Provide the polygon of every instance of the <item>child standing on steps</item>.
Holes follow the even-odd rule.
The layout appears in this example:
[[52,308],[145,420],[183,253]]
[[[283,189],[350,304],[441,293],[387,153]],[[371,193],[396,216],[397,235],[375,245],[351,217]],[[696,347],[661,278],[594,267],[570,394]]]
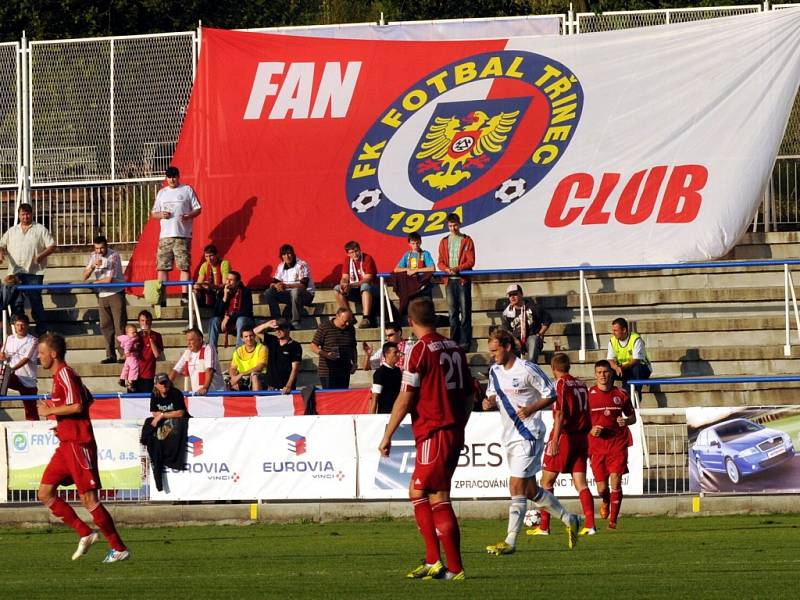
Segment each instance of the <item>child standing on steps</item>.
[[128,392],[135,392],[135,385],[139,375],[139,357],[141,346],[136,327],[134,324],[127,324],[125,328],[125,334],[118,336],[117,339],[124,353],[125,359],[119,382],[119,386],[126,387]]

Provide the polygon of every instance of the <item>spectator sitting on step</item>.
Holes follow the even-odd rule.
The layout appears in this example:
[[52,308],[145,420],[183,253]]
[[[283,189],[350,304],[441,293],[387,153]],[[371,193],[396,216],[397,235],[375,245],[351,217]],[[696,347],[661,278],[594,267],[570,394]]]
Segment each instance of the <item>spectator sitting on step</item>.
[[[405,365],[405,356],[409,355],[415,341],[403,338],[403,331],[401,327],[390,324],[384,328],[384,334],[387,342],[391,342],[397,344],[399,356],[397,362],[397,367],[402,371]],[[365,341],[361,344],[365,355],[362,368],[367,371],[372,370],[377,370],[384,361],[384,354],[381,347],[375,348]]]
[[191,391],[199,395],[204,395],[210,391],[224,391],[224,383],[216,349],[209,344],[203,344],[203,333],[198,328],[192,328],[186,331],[186,338],[187,348],[169,374],[170,380],[174,382],[178,375],[182,375],[189,380]]
[[[621,381],[622,386],[628,393],[627,382],[633,380],[649,379],[652,373],[651,363],[647,355],[643,338],[634,331],[630,331],[627,320],[623,318],[617,318],[612,323],[612,334],[608,346],[607,359],[615,375],[615,379]],[[638,395],[641,395],[642,386],[638,385],[634,387]]]
[[241,346],[241,331],[246,327],[252,328],[254,324],[253,312],[252,293],[241,281],[241,273],[232,270],[227,276],[223,289],[218,294],[214,309],[214,315],[209,322],[209,345],[217,349],[218,339],[221,332],[227,334],[233,326],[236,332],[236,347]]
[[116,337],[123,351],[125,358],[119,381],[120,386],[127,388],[128,392],[135,392],[136,381],[139,377],[139,360],[141,353],[141,341],[135,324],[131,323],[125,326],[125,334]]
[[138,320],[140,328],[139,335],[141,346],[141,351],[139,357],[139,377],[136,382],[136,392],[145,393],[149,393],[153,391],[156,363],[164,349],[164,345],[162,335],[152,329],[153,316],[148,310],[142,310],[138,315]]
[[[49,231],[42,225],[33,221],[33,207],[27,203],[21,203],[18,209],[19,223],[8,229],[0,239],[0,263],[9,258],[8,275],[15,274],[22,285],[43,285],[46,258],[57,249],[55,241]],[[13,314],[24,314],[24,297],[29,299],[33,319],[36,323],[36,332],[39,337],[47,330],[41,290],[28,290],[17,294],[12,310]]]
[[101,235],[97,235],[93,241],[93,251],[83,272],[84,282],[94,275],[94,282],[98,287],[94,290],[98,298],[98,305],[100,328],[105,341],[106,358],[101,361],[102,364],[111,364],[117,362],[117,340],[125,334],[125,325],[127,321],[127,314],[125,288],[104,288],[99,284],[108,283],[122,283],[126,281],[123,273],[120,255],[108,247],[107,239]]
[[421,249],[422,239],[419,233],[413,232],[408,235],[407,239],[410,249],[401,258],[394,270],[394,287],[399,299],[399,316],[401,325],[406,323],[408,305],[411,300],[418,297],[424,296],[432,299],[432,275],[435,270],[435,263],[431,254],[426,250]]
[[340,283],[333,288],[340,308],[344,308],[350,311],[349,301],[362,300],[363,318],[358,324],[358,328],[374,327],[372,310],[374,298],[380,293],[376,284],[377,278],[377,268],[374,259],[369,255],[361,250],[359,243],[355,241],[349,241],[344,247],[348,257],[344,262],[341,268]]
[[519,343],[526,360],[536,364],[543,348],[544,336],[552,322],[550,314],[546,311],[531,298],[525,298],[521,286],[517,284],[512,284],[507,287],[506,294],[509,302],[501,316],[502,328],[512,333]]
[[[270,390],[279,390],[285,395],[295,389],[302,362],[302,346],[290,337],[291,325],[287,319],[282,318],[268,321],[259,325],[254,329],[254,333],[259,334],[263,332],[263,342],[267,349],[268,356],[267,377]],[[275,335],[267,334],[268,330],[275,331]]]
[[297,258],[293,247],[285,243],[280,249],[281,264],[276,268],[270,287],[264,292],[264,299],[270,309],[271,319],[281,319],[280,303],[289,305],[291,310],[291,326],[295,329],[300,329],[303,306],[308,306],[312,304],[314,297],[315,289],[309,266],[304,260]]
[[244,327],[241,332],[243,344],[234,351],[228,373],[228,380],[230,389],[238,391],[257,391],[267,389],[267,376],[268,354],[267,349],[257,338],[252,327]]
[[[6,339],[0,352],[0,360],[6,363],[5,369],[11,369],[8,388],[16,391],[21,395],[38,395],[37,370],[38,358],[37,353],[38,339],[28,332],[30,322],[26,314],[17,314],[12,318],[13,332]],[[26,421],[38,421],[39,417],[36,400],[23,400]]]
[[220,257],[216,246],[212,245],[207,245],[204,249],[204,260],[199,269],[196,283],[194,285],[194,289],[199,307],[213,307],[218,293],[223,288],[226,278],[230,271],[230,266],[229,261]]

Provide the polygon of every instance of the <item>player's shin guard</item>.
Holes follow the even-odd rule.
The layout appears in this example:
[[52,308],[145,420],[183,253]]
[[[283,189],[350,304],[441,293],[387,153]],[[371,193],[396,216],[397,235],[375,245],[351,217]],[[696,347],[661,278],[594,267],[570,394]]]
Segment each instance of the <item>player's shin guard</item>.
[[75,530],[80,537],[84,537],[90,535],[92,531],[77,515],[73,508],[61,498],[57,495],[45,505],[51,512],[65,524]]
[[[534,504],[540,509],[560,519],[565,525],[569,525],[569,519],[571,515],[561,504],[557,498],[550,492],[540,487],[533,499]],[[549,528],[549,520],[548,525]]]
[[515,546],[517,536],[522,527],[524,518],[527,508],[527,496],[512,496],[509,508],[509,516],[507,534],[505,542],[511,546]]
[[412,499],[414,514],[420,533],[423,538],[425,546],[426,554],[425,562],[428,564],[433,564],[440,560],[440,552],[439,543],[434,522],[434,518],[430,502],[428,497],[421,497],[423,498]]
[[[543,531],[550,531],[550,513],[546,511],[540,511],[540,523],[539,528]],[[544,488],[547,493],[553,494],[553,488],[551,487],[549,488]]]
[[88,509],[95,523],[98,527],[113,549],[120,552],[127,549],[125,545],[122,541],[116,529],[113,519],[110,514],[100,502],[93,507]]
[[610,493],[610,506],[609,523],[616,523],[620,512],[623,494],[621,488],[619,489],[612,489]]
[[579,499],[584,515],[585,521],[584,526],[590,529],[595,527],[594,503],[592,495],[589,488],[585,488],[579,492]]
[[453,573],[460,573],[463,569],[460,551],[460,531],[457,519],[449,501],[431,504],[436,531],[443,546],[446,558],[448,570]]

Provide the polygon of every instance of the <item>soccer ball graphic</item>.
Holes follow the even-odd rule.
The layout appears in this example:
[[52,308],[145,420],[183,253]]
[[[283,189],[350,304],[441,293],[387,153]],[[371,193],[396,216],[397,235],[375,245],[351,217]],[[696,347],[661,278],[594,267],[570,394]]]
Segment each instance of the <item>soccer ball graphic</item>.
[[504,204],[508,204],[521,197],[526,191],[526,183],[524,179],[519,178],[517,179],[509,179],[503,182],[497,189],[494,195],[498,201]]
[[526,527],[534,527],[538,526],[541,522],[541,515],[538,509],[531,509],[526,512],[523,522]]
[[377,189],[369,189],[361,191],[358,195],[355,200],[352,201],[351,206],[357,213],[364,213],[378,205],[382,198],[382,194],[381,190],[376,188]]

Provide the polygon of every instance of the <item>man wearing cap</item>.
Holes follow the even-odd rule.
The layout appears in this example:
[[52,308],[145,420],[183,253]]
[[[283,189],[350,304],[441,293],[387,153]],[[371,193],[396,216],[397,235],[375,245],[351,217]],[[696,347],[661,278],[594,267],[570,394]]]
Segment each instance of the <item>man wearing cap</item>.
[[[190,280],[190,266],[191,262],[190,251],[193,221],[201,212],[201,205],[192,187],[188,185],[180,183],[180,174],[177,167],[169,166],[165,172],[167,185],[158,192],[151,214],[152,218],[159,219],[161,223],[160,235],[157,253],[157,267],[159,280],[166,281],[175,263],[179,268],[181,281]],[[183,299],[188,302],[188,289]]]
[[[287,319],[282,318],[276,320],[274,319],[261,324],[254,329],[254,334],[263,334],[263,344],[267,347],[268,357],[267,377],[269,389],[279,390],[285,395],[295,389],[300,371],[302,360],[302,349],[300,344],[290,336],[291,326]],[[275,335],[271,335],[266,331],[275,331]]]
[[154,388],[151,394],[150,409],[153,419],[151,425],[156,428],[163,419],[179,418],[188,416],[185,400],[182,392],[173,386],[168,374],[162,372],[155,375],[154,382]]
[[517,284],[512,284],[507,287],[506,294],[509,303],[501,315],[502,328],[512,333],[519,342],[520,346],[529,362],[536,363],[543,347],[544,336],[552,322],[552,316],[532,299],[524,297],[521,286]]

